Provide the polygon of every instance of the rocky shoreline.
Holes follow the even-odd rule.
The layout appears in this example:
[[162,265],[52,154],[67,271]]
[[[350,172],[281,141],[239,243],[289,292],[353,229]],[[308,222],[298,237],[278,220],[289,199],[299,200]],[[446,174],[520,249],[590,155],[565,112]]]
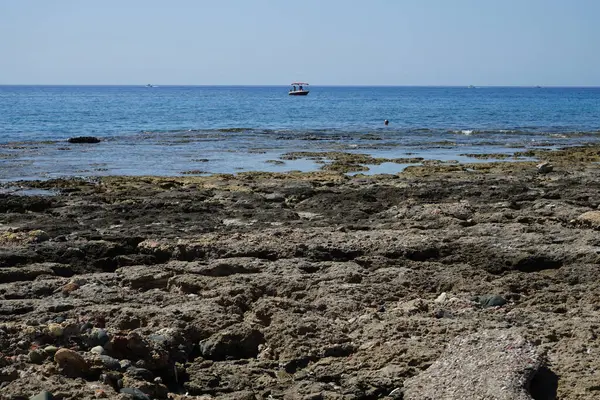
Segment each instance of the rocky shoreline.
[[[339,171],[360,170],[356,157],[336,157],[335,167],[312,173],[246,173],[200,177],[111,177],[20,182],[27,189],[48,190],[51,196],[0,194],[0,399],[54,398],[59,399],[129,398],[140,399],[458,399],[594,399],[600,397],[600,280],[600,146],[587,146],[550,152],[541,150],[523,155],[536,161],[414,165],[397,175],[349,176]],[[538,171],[537,161],[550,161],[553,168]]]

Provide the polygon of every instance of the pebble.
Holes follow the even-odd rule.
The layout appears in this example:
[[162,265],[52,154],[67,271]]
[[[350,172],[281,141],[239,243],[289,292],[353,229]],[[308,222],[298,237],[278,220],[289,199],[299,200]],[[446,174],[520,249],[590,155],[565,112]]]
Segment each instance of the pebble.
[[91,353],[101,355],[105,354],[105,349],[101,346],[94,346],[90,351]]
[[132,366],[132,362],[130,360],[124,359],[119,361],[121,370],[126,370],[130,367]]
[[148,335],[147,339],[151,341],[159,344],[163,344],[167,343],[168,339],[166,336],[158,334],[152,334]]
[[59,324],[65,321],[67,319],[63,316],[59,316],[55,317],[52,321],[55,323]]
[[64,348],[60,348],[56,353],[54,357],[55,362],[61,367],[69,370],[72,374],[81,376],[83,374],[88,371],[88,366],[84,358],[78,353],[72,350]]
[[439,303],[443,303],[447,301],[448,296],[446,292],[442,292],[434,301],[434,302]]
[[122,368],[121,367],[120,361],[112,357],[105,355],[100,355],[99,357],[102,362],[103,366],[109,370],[118,371]]
[[108,334],[104,329],[96,328],[97,329],[93,329],[90,338],[93,346],[104,346],[105,344],[109,342],[110,338]]
[[145,380],[151,382],[154,378],[154,376],[152,372],[147,369],[143,368],[133,367],[133,366],[128,368],[126,372],[129,376],[139,379]]
[[52,356],[57,352],[58,348],[54,346],[51,345],[46,347],[45,346],[44,350],[46,353]]
[[48,325],[48,330],[51,336],[58,337],[62,336],[64,331],[62,326],[56,323],[52,323]]
[[29,359],[30,362],[36,364],[42,364],[47,355],[48,354],[39,349],[35,349],[35,350],[30,351],[28,355]]
[[89,322],[83,323],[80,329],[81,332],[86,332],[92,329],[93,328],[93,324]]
[[134,400],[151,400],[150,397],[140,390],[136,388],[125,387],[120,390],[120,393],[124,394],[128,394],[132,396]]

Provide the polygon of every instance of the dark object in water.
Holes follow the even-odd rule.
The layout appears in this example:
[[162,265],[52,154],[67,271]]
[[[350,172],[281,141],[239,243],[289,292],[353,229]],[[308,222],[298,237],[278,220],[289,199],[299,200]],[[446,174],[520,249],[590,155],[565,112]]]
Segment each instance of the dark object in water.
[[386,127],[389,123],[390,122],[386,119],[385,121],[384,119],[384,125],[386,125]]
[[77,137],[69,138],[68,141],[70,143],[99,143],[101,140],[99,138],[90,136],[80,136],[82,137]]

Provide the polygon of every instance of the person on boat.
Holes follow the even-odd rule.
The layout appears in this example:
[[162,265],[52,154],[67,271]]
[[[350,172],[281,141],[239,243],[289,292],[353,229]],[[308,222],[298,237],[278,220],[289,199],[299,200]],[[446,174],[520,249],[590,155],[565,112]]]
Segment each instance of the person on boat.
[[303,86],[299,86],[299,91],[303,91]]
[[295,93],[296,89],[296,86],[293,86],[293,90]]

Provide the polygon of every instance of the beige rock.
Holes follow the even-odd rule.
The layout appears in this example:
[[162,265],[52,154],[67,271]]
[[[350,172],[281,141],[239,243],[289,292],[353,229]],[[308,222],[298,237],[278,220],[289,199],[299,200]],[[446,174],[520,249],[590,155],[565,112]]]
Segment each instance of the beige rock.
[[451,342],[443,355],[425,371],[418,375],[405,381],[404,400],[413,400],[434,399],[439,400],[472,399],[507,400],[533,400],[530,391],[544,390],[546,398],[551,399],[556,392],[556,381],[552,381],[552,373],[543,372],[546,381],[534,384],[531,379],[543,370],[544,358],[538,350],[515,331],[489,330],[475,333],[464,337],[460,337]]
[[577,218],[577,221],[585,225],[591,226],[592,228],[596,229],[600,229],[600,211],[590,211],[584,213]]

